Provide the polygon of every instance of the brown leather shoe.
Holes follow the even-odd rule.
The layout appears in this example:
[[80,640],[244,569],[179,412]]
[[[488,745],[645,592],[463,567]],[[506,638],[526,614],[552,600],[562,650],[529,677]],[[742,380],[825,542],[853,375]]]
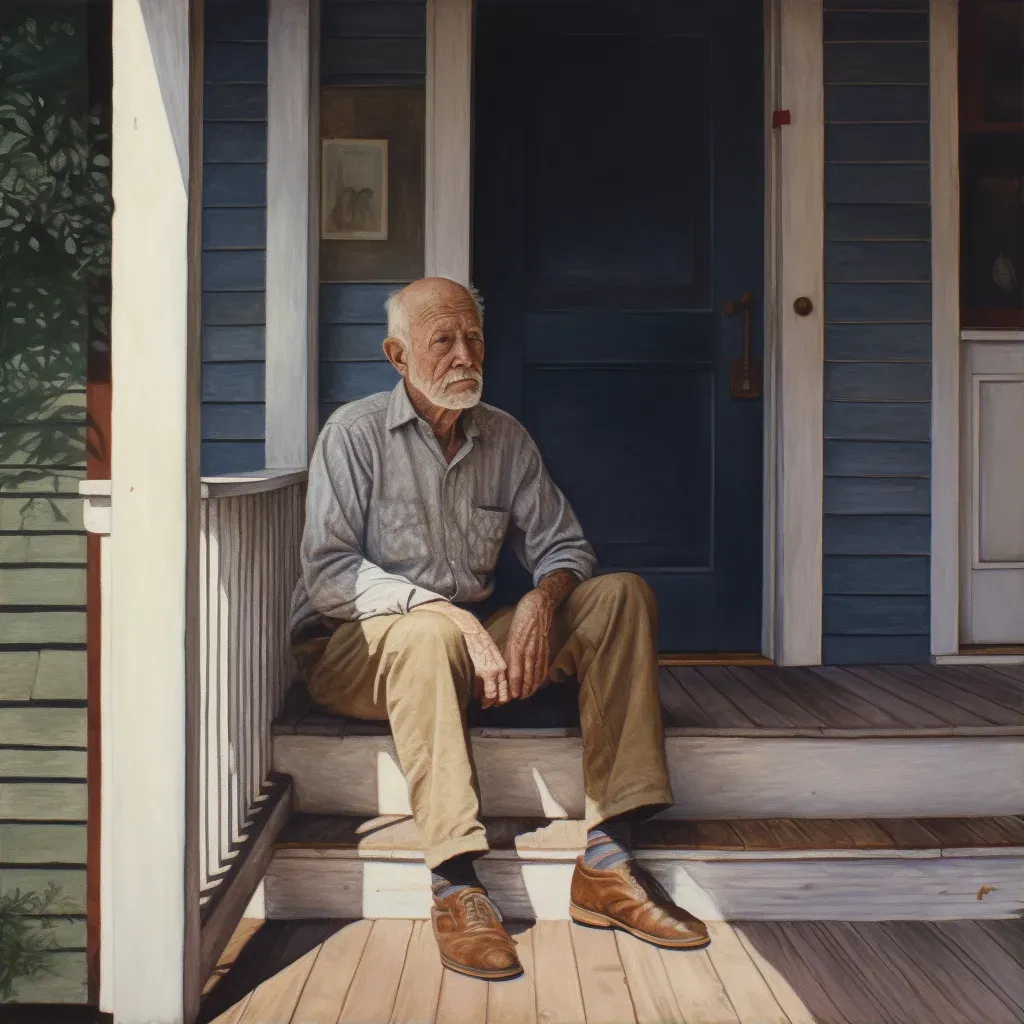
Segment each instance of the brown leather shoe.
[[432,924],[442,963],[452,970],[481,980],[500,980],[518,976],[524,971],[517,955],[515,945],[503,927],[500,915],[482,887],[462,888],[444,899],[439,899],[435,894],[432,912]]
[[588,867],[581,856],[577,860],[571,885],[570,915],[577,923],[606,928],[619,928],[643,940],[664,948],[689,949],[704,947],[710,941],[707,929],[703,922],[675,904],[657,880],[633,860],[609,870],[599,870]]

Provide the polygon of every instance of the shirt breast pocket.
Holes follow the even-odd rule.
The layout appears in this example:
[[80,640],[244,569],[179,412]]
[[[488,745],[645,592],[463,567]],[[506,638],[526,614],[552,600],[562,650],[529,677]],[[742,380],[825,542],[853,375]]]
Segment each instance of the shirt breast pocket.
[[384,568],[402,566],[428,559],[430,551],[426,511],[422,501],[383,500],[377,506],[377,544]]
[[472,507],[469,522],[468,551],[470,568],[473,573],[479,575],[486,575],[492,572],[497,561],[507,530],[510,516],[507,510],[495,508]]

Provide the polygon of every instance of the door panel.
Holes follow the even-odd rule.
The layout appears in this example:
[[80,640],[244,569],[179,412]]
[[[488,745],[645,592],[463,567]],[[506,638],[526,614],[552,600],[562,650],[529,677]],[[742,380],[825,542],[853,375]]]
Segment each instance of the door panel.
[[[629,570],[643,573],[659,595],[663,650],[755,650],[760,648],[761,546],[761,401],[729,399],[728,363],[742,351],[742,324],[721,317],[721,302],[760,290],[762,278],[761,5],[753,0],[723,0],[707,4],[478,0],[475,76],[474,280],[484,295],[488,349],[484,397],[521,418],[536,440],[554,477],[567,494],[597,552],[601,571]],[[750,338],[756,355],[761,351],[760,325],[755,317]]]

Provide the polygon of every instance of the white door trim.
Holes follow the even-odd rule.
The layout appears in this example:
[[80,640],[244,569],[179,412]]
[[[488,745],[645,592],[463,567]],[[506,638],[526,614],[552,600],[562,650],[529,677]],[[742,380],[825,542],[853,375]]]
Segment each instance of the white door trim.
[[271,468],[305,467],[315,438],[316,407],[318,247],[319,145],[319,0],[270,0],[268,29],[267,241],[266,258],[266,467]]
[[[768,171],[773,185],[767,216],[774,266],[774,286],[769,330],[766,339],[774,383],[772,398],[766,405],[766,440],[774,446],[773,500],[766,491],[766,514],[774,514],[775,577],[765,583],[774,588],[774,635],[771,654],[779,665],[819,664],[821,660],[822,616],[824,373],[824,93],[822,0],[774,0],[778,5],[778,42],[769,50],[778,68],[768,79],[777,90],[776,109],[789,111],[791,123],[775,130]],[[801,296],[811,299],[814,312],[801,318],[792,305]]]
[[466,285],[470,283],[471,149],[472,62],[474,44],[473,25],[473,0],[427,0],[426,17],[425,275],[447,277]]
[[[763,652],[781,664],[817,664],[821,656],[824,147],[822,0],[766,0],[766,163],[764,581]],[[472,0],[427,0],[426,272],[468,282],[470,270],[470,224],[471,74],[473,47]],[[772,109],[790,109],[793,124],[773,132],[770,127]],[[805,319],[794,314],[792,303],[798,295],[811,297],[815,311]]]
[[930,11],[930,64],[932,276],[932,345],[931,576],[931,652],[934,657],[957,654],[960,638],[960,568],[959,545],[960,444],[959,231],[958,23],[957,0],[932,0]]

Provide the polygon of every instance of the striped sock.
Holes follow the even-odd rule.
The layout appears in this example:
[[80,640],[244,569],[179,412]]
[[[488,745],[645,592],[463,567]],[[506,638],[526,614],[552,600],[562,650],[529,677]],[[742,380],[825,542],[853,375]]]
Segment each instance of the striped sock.
[[600,870],[610,870],[631,859],[633,855],[631,848],[632,828],[630,821],[612,818],[589,830],[587,836],[587,845],[584,855],[584,862],[588,867]]
[[459,855],[448,860],[431,870],[431,883],[433,895],[440,899],[444,899],[462,889],[473,887],[482,887],[475,872],[474,861],[479,854],[472,853]]

